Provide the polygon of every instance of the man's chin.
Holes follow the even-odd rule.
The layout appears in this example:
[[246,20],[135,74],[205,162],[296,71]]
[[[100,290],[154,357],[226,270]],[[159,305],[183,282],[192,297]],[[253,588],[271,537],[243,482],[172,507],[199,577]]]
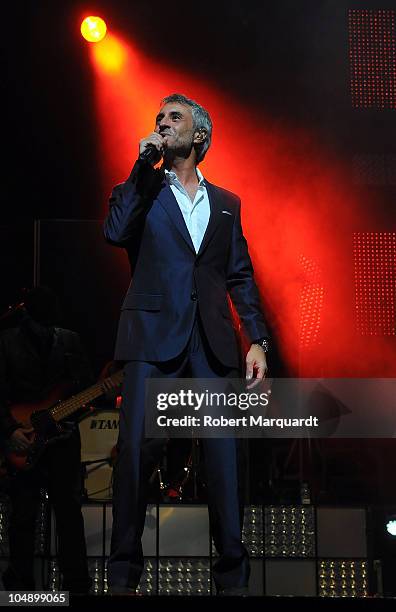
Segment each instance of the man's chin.
[[175,147],[169,146],[171,147],[167,147],[164,153],[164,160],[167,161],[173,160],[176,158],[182,158],[186,159],[191,155],[191,150],[192,149],[188,150],[185,148],[181,148]]

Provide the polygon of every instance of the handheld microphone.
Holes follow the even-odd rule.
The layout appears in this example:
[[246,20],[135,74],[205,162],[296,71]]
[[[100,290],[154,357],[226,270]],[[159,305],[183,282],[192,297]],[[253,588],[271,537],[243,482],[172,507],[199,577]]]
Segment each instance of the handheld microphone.
[[160,151],[152,144],[148,144],[148,145],[143,152],[139,155],[139,159],[140,159],[147,162],[151,164],[156,164],[161,159],[162,155]]

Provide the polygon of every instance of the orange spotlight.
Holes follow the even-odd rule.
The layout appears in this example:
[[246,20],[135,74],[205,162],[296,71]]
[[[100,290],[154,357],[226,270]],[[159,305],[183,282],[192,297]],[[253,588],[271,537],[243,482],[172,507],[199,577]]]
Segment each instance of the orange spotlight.
[[105,36],[107,31],[107,27],[105,21],[99,17],[95,16],[87,16],[83,21],[81,25],[81,33],[84,38],[89,42],[98,42],[102,40]]

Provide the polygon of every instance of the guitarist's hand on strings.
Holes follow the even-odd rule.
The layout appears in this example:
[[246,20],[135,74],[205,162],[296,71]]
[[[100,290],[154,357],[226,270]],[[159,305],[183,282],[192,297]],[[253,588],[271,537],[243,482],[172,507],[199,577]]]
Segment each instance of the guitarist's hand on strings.
[[13,450],[18,451],[23,451],[28,449],[32,442],[26,434],[33,432],[33,428],[23,427],[17,429],[11,434],[10,439],[10,444]]

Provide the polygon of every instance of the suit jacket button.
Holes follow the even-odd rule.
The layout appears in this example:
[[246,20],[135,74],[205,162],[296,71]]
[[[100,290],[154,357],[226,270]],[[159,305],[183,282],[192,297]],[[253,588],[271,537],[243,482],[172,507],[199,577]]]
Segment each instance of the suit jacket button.
[[196,301],[197,299],[197,295],[196,291],[193,291],[191,294],[191,300]]

